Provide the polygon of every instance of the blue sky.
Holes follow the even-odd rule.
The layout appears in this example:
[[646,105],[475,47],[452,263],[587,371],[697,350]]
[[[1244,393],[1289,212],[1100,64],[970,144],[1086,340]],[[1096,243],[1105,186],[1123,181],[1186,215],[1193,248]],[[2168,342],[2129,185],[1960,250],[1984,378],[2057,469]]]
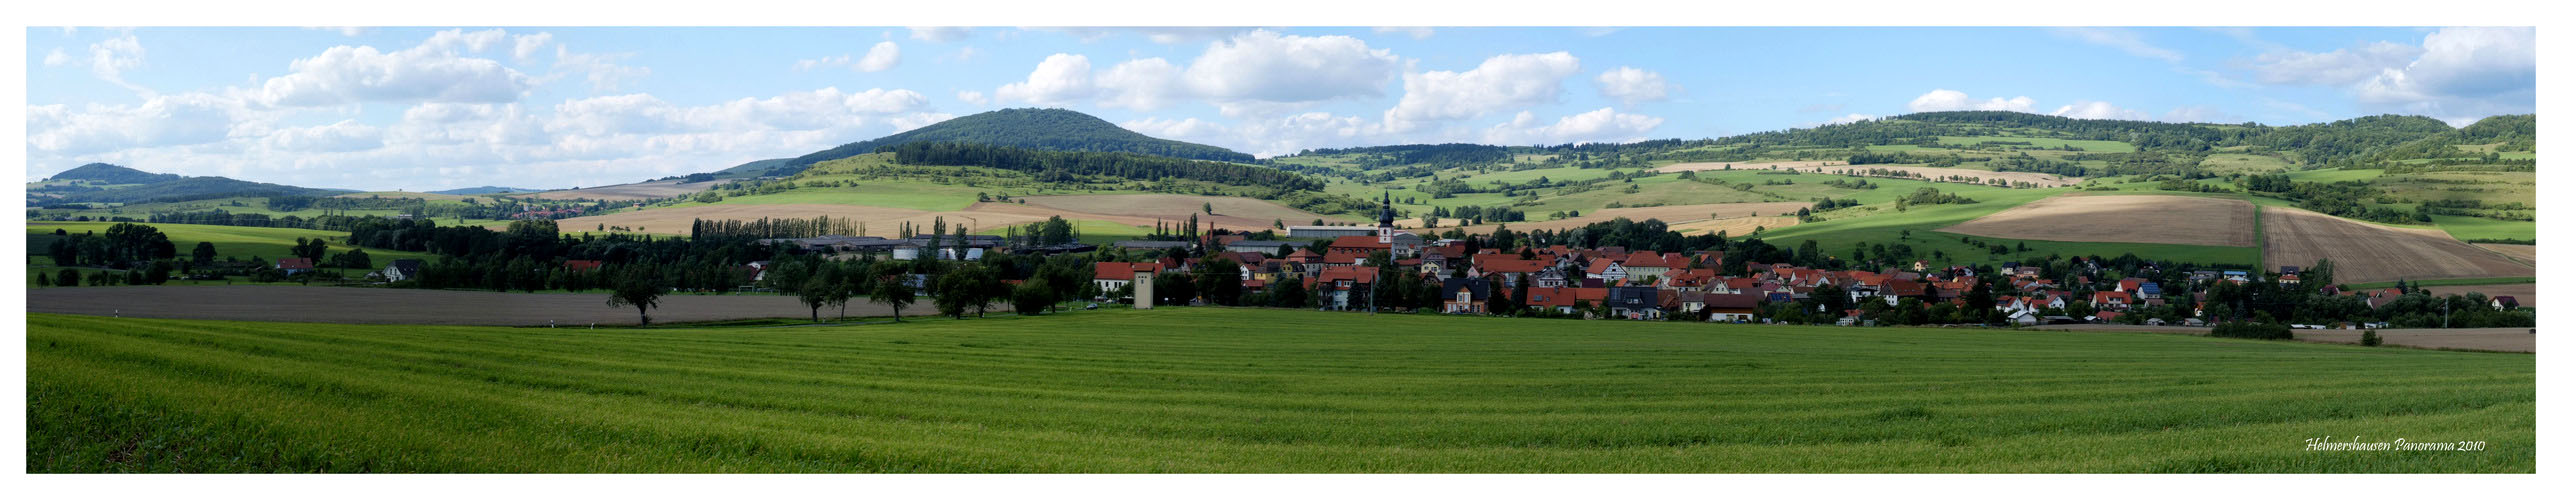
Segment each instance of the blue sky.
[[149,170],[324,187],[427,190],[492,184],[545,188],[607,184],[724,168],[744,161],[791,156],[986,110],[1030,106],[1076,108],[1144,133],[1272,156],[1321,147],[1450,142],[1526,144],[1711,137],[1936,110],[1998,109],[2094,118],[2295,124],[2383,113],[2422,114],[2461,125],[2488,115],[2534,112],[2532,28],[1628,28],[510,28],[237,28],[31,29],[27,32],[28,172],[35,179],[96,160]]

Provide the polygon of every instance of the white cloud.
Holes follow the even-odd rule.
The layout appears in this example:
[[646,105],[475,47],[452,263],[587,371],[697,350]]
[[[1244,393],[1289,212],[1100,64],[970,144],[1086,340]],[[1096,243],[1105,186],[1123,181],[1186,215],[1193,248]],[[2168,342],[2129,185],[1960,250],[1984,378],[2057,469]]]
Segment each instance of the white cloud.
[[2173,63],[2180,63],[2185,58],[2182,53],[2150,44],[2134,31],[2122,28],[2055,28],[2056,33],[2090,43],[2111,47],[2134,56],[2161,60]]
[[358,123],[352,120],[345,120],[329,125],[281,129],[267,135],[263,142],[269,147],[277,150],[297,152],[343,152],[368,150],[382,147],[384,142],[381,130],[374,126]]
[[[493,60],[463,56],[459,48],[495,44],[498,37],[482,35],[465,36],[457,30],[440,33],[418,47],[387,53],[369,46],[336,46],[316,56],[291,62],[289,74],[266,80],[260,90],[260,101],[275,106],[331,106],[364,102],[510,102],[534,87],[534,79]],[[504,35],[495,29],[479,33]]]
[[1625,104],[1663,100],[1677,87],[1669,84],[1663,76],[1653,71],[1624,66],[1600,73],[1595,79],[1603,95],[1618,100]]
[[547,32],[542,32],[528,35],[518,35],[514,37],[513,53],[515,60],[521,62],[529,60],[535,55],[540,53],[541,48],[552,41],[553,36]]
[[962,101],[974,105],[985,105],[988,101],[987,96],[982,92],[971,90],[963,90],[957,92],[957,97]]
[[1188,117],[1178,120],[1151,117],[1138,120],[1120,122],[1118,126],[1150,136],[1185,140],[1212,139],[1227,133],[1227,128],[1218,124]]
[[[146,97],[157,94],[149,89],[126,81],[121,75],[124,71],[138,67],[143,64],[146,50],[132,34],[126,34],[91,44],[87,51],[87,61],[94,76],[110,83],[126,88]],[[69,65],[80,61],[58,49],[45,57],[46,65]]]
[[1184,94],[1178,75],[1180,70],[1163,58],[1147,58],[1120,63],[1107,70],[1093,81],[1097,87],[1110,90],[1099,104],[1108,107],[1130,108],[1144,111],[1159,109]]
[[2420,48],[2388,42],[2377,42],[2357,47],[2347,48],[2319,54],[2289,50],[2264,53],[2257,57],[2254,67],[2260,82],[2272,84],[2317,85],[2344,85],[2371,79],[2383,71],[2406,66],[2420,54]]
[[922,40],[932,42],[950,42],[964,40],[970,36],[972,29],[964,27],[909,27],[910,39]]
[[246,113],[236,101],[209,94],[191,93],[187,94],[154,96],[137,105],[91,105],[78,111],[64,105],[31,106],[27,108],[27,143],[31,154],[78,155],[132,148],[149,148],[202,144],[222,141],[229,136],[237,118]]
[[47,66],[62,66],[70,63],[71,59],[69,55],[60,48],[54,48],[43,58],[43,63]]
[[900,57],[899,47],[895,42],[883,41],[872,46],[860,60],[855,63],[855,69],[865,72],[878,72],[893,68],[898,64]]
[[2059,108],[2048,114],[2070,118],[2085,119],[2128,120],[2150,120],[2149,115],[2140,111],[2120,107],[2105,101],[2080,101]]
[[2171,123],[2239,123],[2243,121],[2216,108],[2207,106],[2186,106],[2175,108],[2163,116],[2163,121]]
[[1623,142],[1644,140],[1647,133],[1663,123],[1664,119],[1650,116],[1617,112],[1610,107],[1562,118],[1550,125],[1538,125],[1534,114],[1528,111],[1520,111],[1510,122],[1493,127],[1484,134],[1487,142],[1497,144],[1563,144],[1593,142]]
[[1387,34],[1400,34],[1408,36],[1416,40],[1421,40],[1431,38],[1435,33],[1435,29],[1431,27],[1373,27],[1374,33]]
[[1854,113],[1818,122],[1800,125],[1801,128],[1810,127],[1847,124],[1880,119],[1881,117],[1871,115]]
[[1412,130],[1424,122],[1476,118],[1495,111],[1557,100],[1562,81],[1580,70],[1579,61],[1566,51],[1540,54],[1503,54],[1488,59],[1475,68],[1464,72],[1438,71],[1406,75],[1406,93],[1397,105],[1386,112],[1386,122],[1392,130]]
[[1027,77],[1025,81],[1006,84],[999,87],[994,94],[995,99],[1002,101],[1017,101],[1045,105],[1063,105],[1095,95],[1091,63],[1084,55],[1060,53],[1046,57]]
[[1909,102],[1906,108],[1915,112],[1986,110],[2026,112],[2034,112],[2034,100],[2024,96],[2005,98],[1974,99],[1964,92],[1945,89],[1934,89]]
[[1344,97],[1381,95],[1386,83],[1395,77],[1400,59],[1384,49],[1373,49],[1360,39],[1344,36],[1286,36],[1266,30],[1256,30],[1211,45],[1182,72],[1186,88],[1200,97],[1224,101],[1308,102]]
[[616,61],[632,57],[631,53],[601,54],[572,52],[566,44],[556,44],[553,68],[559,71],[585,73],[592,89],[599,91],[617,91],[623,82],[648,76],[651,72],[648,68],[622,65]]

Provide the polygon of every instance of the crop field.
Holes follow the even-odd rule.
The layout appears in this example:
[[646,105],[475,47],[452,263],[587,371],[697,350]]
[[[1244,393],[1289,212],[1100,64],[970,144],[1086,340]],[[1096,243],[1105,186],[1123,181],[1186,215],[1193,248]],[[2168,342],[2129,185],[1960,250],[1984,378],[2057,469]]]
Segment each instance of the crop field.
[[[637,325],[640,317],[636,309],[607,307],[604,293],[538,293],[310,286],[293,284],[235,285],[216,293],[193,286],[136,286],[37,288],[28,290],[26,308],[30,312],[173,319],[201,319],[373,324],[519,326]],[[669,294],[649,311],[653,322],[698,322],[777,318],[809,320],[811,311],[795,297],[779,295],[707,294]],[[889,308],[858,298],[840,309],[824,306],[819,317],[831,321],[840,315],[889,317]],[[902,312],[909,316],[933,314],[931,298],[922,298]],[[1000,303],[989,310],[1007,310]]]
[[[2340,472],[2534,472],[2534,359],[2531,355],[2390,349],[2165,335],[1926,329],[1739,326],[1645,322],[1594,328],[1581,322],[1172,307],[1038,317],[797,328],[574,329],[324,325],[29,315],[27,337],[27,455],[29,472]],[[2306,439],[2487,442],[2486,451],[2306,452]]]
[[2262,207],[2262,222],[2266,235],[2265,259],[2269,268],[2286,265],[2312,266],[2320,259],[2329,259],[2339,267],[2337,282],[2358,283],[2414,279],[2533,276],[2534,267],[2513,261],[2499,253],[2459,242],[2440,230],[2390,227],[2335,217],[2293,208]]
[[2435,224],[2451,236],[2460,239],[2495,239],[2534,240],[2536,236],[2534,221],[2511,221],[2467,216],[2447,215],[2432,215]]
[[1942,229],[1954,233],[2014,239],[2069,241],[2159,243],[2218,246],[2254,246],[2255,224],[2252,204],[2238,199],[2156,195],[2084,196],[2061,195],[2042,199]]
[[1216,222],[1224,226],[1247,228],[1268,228],[1275,219],[1290,224],[1305,224],[1323,217],[1266,200],[1241,197],[1164,194],[1111,194],[1097,195],[1033,196],[1022,198],[1027,206],[1047,209],[1051,212],[1084,216],[1111,216],[1152,220],[1180,221],[1200,212],[1204,204],[1211,205],[1212,213],[1202,215],[1205,223]]
[[[272,262],[280,258],[292,257],[290,250],[296,238],[326,238],[333,242],[329,250],[332,255],[354,248],[345,244],[347,234],[343,232],[307,229],[152,223],[148,224],[166,234],[183,258],[199,242],[212,242],[217,249],[217,258],[234,257],[246,260],[255,257]],[[40,255],[45,252],[54,231],[60,229],[73,234],[93,232],[103,235],[115,222],[72,222],[28,221],[27,226],[31,255]],[[413,258],[424,259],[431,257],[425,253],[369,248],[363,249],[376,266],[386,265],[393,259]],[[38,259],[45,263],[51,263],[50,259]]]
[[[1718,221],[1747,219],[1761,221],[1769,227],[1776,228],[1796,224],[1795,211],[1812,206],[1805,202],[1762,202],[1758,203],[1726,203],[1627,208],[1611,208],[1585,212],[1582,216],[1544,221],[1459,226],[1470,233],[1492,232],[1499,225],[1515,231],[1548,230],[1559,231],[1622,218],[1638,221],[1654,219],[1672,226]],[[1738,234],[1750,232],[1750,226],[1746,226]]]
[[865,224],[864,235],[877,236],[887,235],[896,236],[900,221],[930,226],[936,216],[944,217],[947,223],[969,226],[975,234],[979,228],[991,229],[1046,219],[1047,215],[976,210],[931,212],[917,209],[835,204],[720,204],[652,208],[562,219],[558,222],[565,231],[593,230],[598,225],[629,228],[639,232],[684,235],[690,231],[692,220],[755,220],[761,218],[810,218],[820,216],[851,219]]
[[2493,244],[2482,243],[2474,245],[2511,257],[2532,267],[2535,263],[2535,245]]
[[[1990,253],[1988,246],[1997,244],[2015,248],[2022,243],[2029,245],[2029,255],[2086,256],[2115,256],[2131,253],[2154,258],[2193,263],[2244,266],[2262,260],[2260,248],[2152,243],[2086,242],[2016,239],[1963,235],[1939,230],[2047,197],[2065,189],[2009,189],[1974,186],[1948,190],[1980,201],[1973,204],[1915,206],[1900,212],[1891,207],[1893,193],[1885,194],[1886,202],[1823,213],[1829,220],[1774,229],[1763,236],[1775,245],[1793,246],[1810,239],[1818,241],[1825,251],[1841,253],[1854,244],[1910,246],[1934,264],[1999,263],[2009,257]],[[1986,243],[1985,248],[1974,245],[1975,240]]]
[[2516,298],[2523,307],[2535,307],[2537,294],[2535,284],[2531,282],[2523,283],[2430,286],[2424,288],[2436,296],[2460,296],[2472,293],[2480,293],[2488,297],[2508,296]]
[[2068,146],[2079,148],[2086,152],[2099,153],[2116,153],[2133,152],[2137,149],[2133,145],[2120,141],[2080,140],[2037,137],[2010,137],[1988,136],[1958,137],[1939,137],[1939,143],[1953,145],[1972,145],[1987,141],[2024,142],[2030,143],[2030,147],[2059,149]]

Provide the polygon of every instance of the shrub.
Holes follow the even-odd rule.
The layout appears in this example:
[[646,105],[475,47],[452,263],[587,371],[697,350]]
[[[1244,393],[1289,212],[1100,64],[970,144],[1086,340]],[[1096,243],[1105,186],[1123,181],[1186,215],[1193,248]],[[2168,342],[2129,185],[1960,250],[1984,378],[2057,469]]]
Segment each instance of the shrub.
[[2217,324],[2209,334],[2215,337],[2286,340],[2293,338],[2291,331],[2286,324],[2272,322],[2231,321]]
[[2362,335],[2359,343],[2363,346],[2374,347],[2381,345],[2381,339],[2379,334],[2373,330],[2365,330]]

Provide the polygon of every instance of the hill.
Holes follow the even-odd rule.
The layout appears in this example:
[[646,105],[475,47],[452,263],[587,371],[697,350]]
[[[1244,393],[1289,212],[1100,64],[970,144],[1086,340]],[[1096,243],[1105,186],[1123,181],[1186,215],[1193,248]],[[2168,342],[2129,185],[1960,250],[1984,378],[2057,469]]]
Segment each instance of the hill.
[[328,196],[349,191],[313,188],[245,181],[216,176],[188,177],[166,181],[63,195],[58,201],[73,203],[140,203],[173,202],[238,197],[318,196]]
[[432,194],[459,195],[475,195],[509,193],[528,193],[546,191],[541,189],[536,189],[490,186],[453,189],[426,192]]
[[[2081,472],[2533,472],[2536,359],[2529,355],[2374,348],[2152,334],[1612,322],[1606,329],[1570,321],[1212,308],[1167,308],[801,328],[566,329],[235,322],[29,314],[26,335],[28,471],[33,472],[1328,472]],[[2305,453],[2303,440],[2372,429],[2417,442],[2490,441],[2483,452]]]
[[793,168],[793,158],[777,158],[749,162],[712,173],[718,178],[744,178],[788,175],[801,169]]
[[[1095,152],[1117,152],[1190,159],[1238,162],[1254,161],[1253,156],[1218,147],[1156,138],[1133,132],[1091,115],[1063,109],[1010,108],[955,118],[917,129],[871,140],[852,143],[790,159],[787,174],[820,162],[871,153],[883,147],[919,142],[969,143],[1062,151]],[[753,162],[733,169],[747,168],[762,162]]]
[[157,174],[115,165],[102,163],[90,163],[57,174],[47,179],[48,181],[83,180],[106,184],[141,184],[177,180],[184,177],[176,174]]

